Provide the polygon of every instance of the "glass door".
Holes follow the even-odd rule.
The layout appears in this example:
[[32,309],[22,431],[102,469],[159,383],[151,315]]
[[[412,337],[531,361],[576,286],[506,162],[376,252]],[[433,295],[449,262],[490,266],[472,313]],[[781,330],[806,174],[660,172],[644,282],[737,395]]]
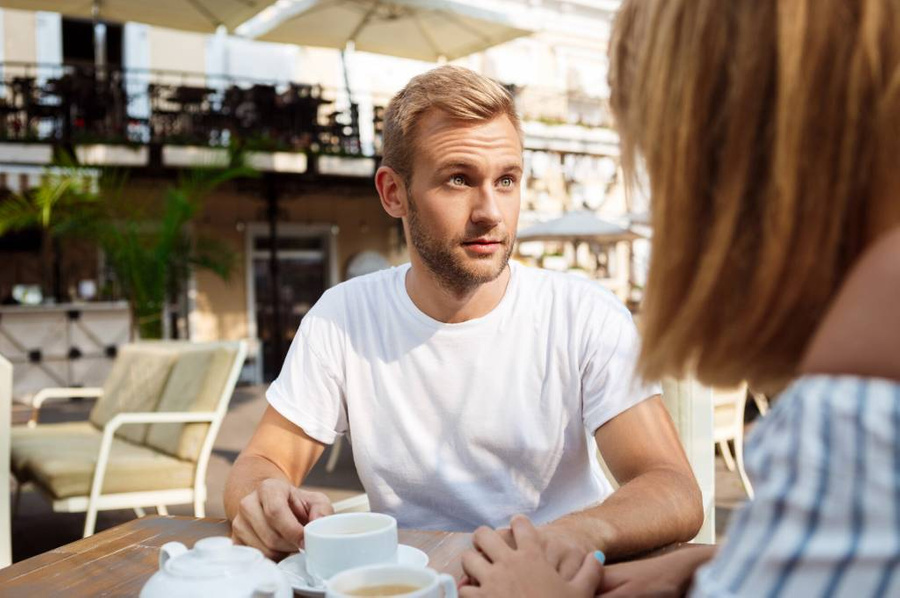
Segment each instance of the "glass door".
[[271,242],[266,233],[254,233],[252,240],[252,266],[254,306],[257,336],[261,342],[264,381],[268,382],[277,377],[289,347],[302,319],[327,288],[329,263],[328,254],[328,240],[326,234],[299,234],[279,233],[277,244],[277,293],[274,288],[271,258]]

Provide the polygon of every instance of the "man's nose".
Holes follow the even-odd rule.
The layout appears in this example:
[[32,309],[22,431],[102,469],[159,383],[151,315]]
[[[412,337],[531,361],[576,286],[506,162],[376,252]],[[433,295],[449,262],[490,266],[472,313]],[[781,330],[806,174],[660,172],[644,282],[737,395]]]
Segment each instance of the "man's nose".
[[475,198],[475,204],[472,211],[471,219],[473,223],[495,226],[502,221],[502,215],[496,190],[491,186],[484,186],[479,188]]

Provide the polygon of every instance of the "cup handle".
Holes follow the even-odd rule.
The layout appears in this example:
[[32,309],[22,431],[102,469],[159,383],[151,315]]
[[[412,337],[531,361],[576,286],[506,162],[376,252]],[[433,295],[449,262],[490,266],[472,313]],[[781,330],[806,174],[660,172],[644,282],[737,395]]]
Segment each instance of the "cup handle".
[[440,574],[438,577],[439,584],[443,589],[443,594],[444,598],[458,598],[457,585],[455,579],[451,576],[447,574]]

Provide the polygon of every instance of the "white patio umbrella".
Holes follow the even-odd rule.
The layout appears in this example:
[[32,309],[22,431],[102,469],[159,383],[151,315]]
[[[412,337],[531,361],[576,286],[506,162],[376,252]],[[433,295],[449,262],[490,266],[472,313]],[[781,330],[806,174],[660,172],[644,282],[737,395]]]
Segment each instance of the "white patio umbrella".
[[272,7],[238,29],[239,34],[258,40],[343,49],[351,43],[355,50],[432,62],[443,59],[452,60],[534,32],[519,15],[496,12],[455,0],[296,0],[291,4]]
[[0,0],[0,8],[57,12],[70,17],[119,22],[134,21],[157,26],[200,32],[214,32],[222,25],[231,30],[272,4],[277,0]]
[[598,217],[592,212],[583,210],[570,212],[558,218],[544,222],[536,224],[518,233],[517,238],[521,242],[536,241],[587,242],[598,244],[608,244],[642,238],[639,234]]

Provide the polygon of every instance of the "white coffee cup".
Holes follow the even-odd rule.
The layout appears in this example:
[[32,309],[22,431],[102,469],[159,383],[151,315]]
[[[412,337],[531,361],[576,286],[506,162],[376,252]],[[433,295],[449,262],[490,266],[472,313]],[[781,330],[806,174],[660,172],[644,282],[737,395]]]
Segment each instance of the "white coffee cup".
[[347,513],[333,515],[315,520],[305,526],[304,533],[307,572],[317,581],[324,581],[345,570],[370,565],[397,562],[398,536],[396,519],[388,515],[376,513]]
[[364,594],[359,592],[365,589],[372,590],[376,588],[395,587],[417,588],[411,592],[394,594],[406,598],[458,598],[457,587],[453,577],[427,568],[419,568],[402,565],[375,565],[345,571],[331,578],[326,584],[326,598],[354,598]]

